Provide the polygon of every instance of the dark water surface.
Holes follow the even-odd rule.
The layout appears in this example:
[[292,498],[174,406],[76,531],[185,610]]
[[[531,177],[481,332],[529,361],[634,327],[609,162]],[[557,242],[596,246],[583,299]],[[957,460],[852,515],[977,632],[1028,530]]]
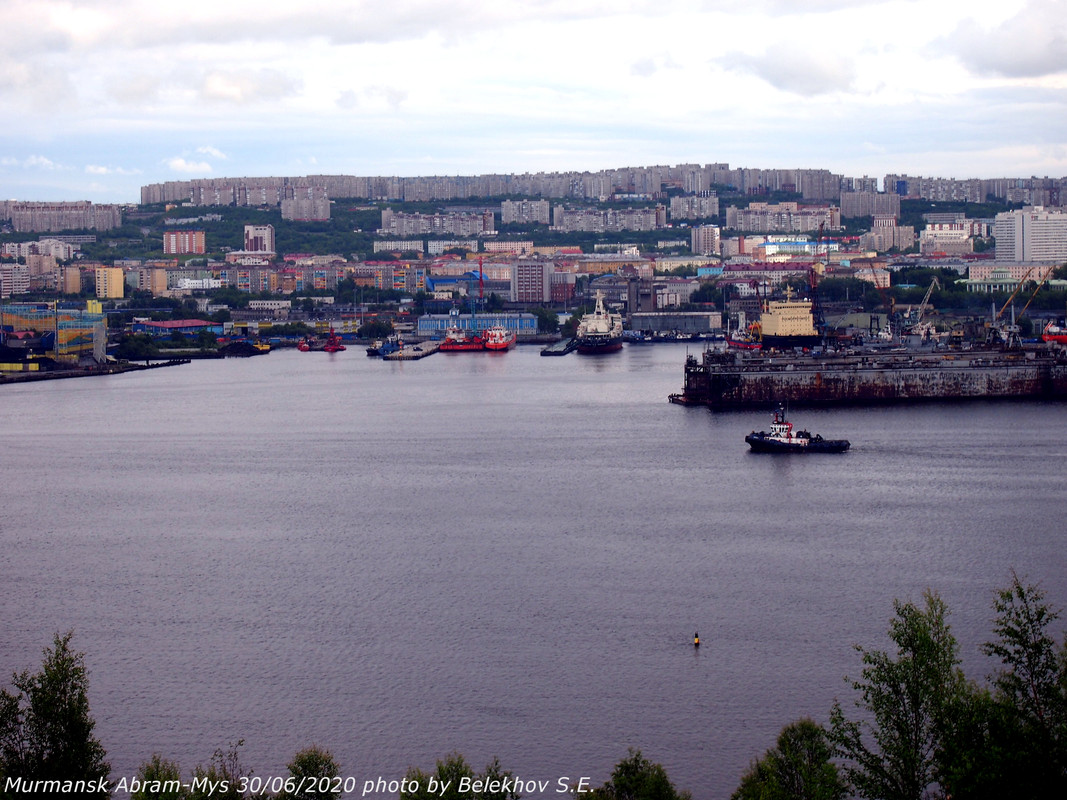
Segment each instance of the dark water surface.
[[978,648],[990,635],[990,596],[1015,570],[1067,604],[1065,406],[1031,402],[795,412],[797,425],[854,443],[844,456],[781,457],[749,454],[742,437],[770,422],[766,412],[721,414],[670,406],[665,396],[680,389],[686,345],[632,346],[613,356],[545,358],[526,346],[504,354],[441,354],[410,364],[367,359],[359,348],[335,355],[294,351],[117,376],[0,387],[0,676],[37,666],[54,632],[72,629],[90,670],[90,702],[116,778],[130,775],[156,751],[190,769],[243,737],[243,762],[264,777],[280,774],[295,751],[313,743],[332,749],[346,777],[393,780],[458,750],[479,770],[494,756],[523,780],[587,776],[598,786],[631,746],[664,765],[673,781],[699,799],[728,797],[750,759],[772,746],[780,727],[804,714],[825,722],[834,697],[851,700],[842,676],[860,672],[854,643],[883,648],[894,597],[916,601],[930,587],[946,598],[969,676],[980,678],[993,668]]

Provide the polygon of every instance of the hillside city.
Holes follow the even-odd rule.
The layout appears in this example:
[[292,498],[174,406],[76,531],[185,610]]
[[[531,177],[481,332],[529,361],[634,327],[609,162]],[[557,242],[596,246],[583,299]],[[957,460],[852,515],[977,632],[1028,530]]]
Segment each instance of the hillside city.
[[[726,163],[632,168],[596,172],[413,178],[338,176],[200,179],[144,185],[138,205],[104,205],[82,202],[0,202],[0,291],[7,314],[23,315],[4,324],[6,347],[19,327],[39,328],[22,306],[31,302],[100,317],[113,329],[141,323],[140,333],[253,332],[280,331],[284,325],[334,325],[344,334],[382,335],[399,329],[421,335],[414,316],[445,313],[457,306],[512,312],[520,336],[556,333],[559,313],[580,309],[598,292],[637,330],[697,334],[759,317],[760,302],[783,293],[808,292],[817,278],[824,300],[848,309],[893,315],[896,305],[933,294],[933,304],[978,313],[1032,285],[1031,315],[1063,316],[1067,253],[1066,178],[943,179],[898,175],[850,178],[822,170],[731,169]],[[92,336],[72,336],[67,357],[85,357]],[[167,319],[165,329],[143,325]]]

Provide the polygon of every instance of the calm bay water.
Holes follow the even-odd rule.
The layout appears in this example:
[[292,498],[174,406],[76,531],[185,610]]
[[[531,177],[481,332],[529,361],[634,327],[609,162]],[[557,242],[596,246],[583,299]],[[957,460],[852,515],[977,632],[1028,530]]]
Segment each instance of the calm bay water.
[[155,751],[190,768],[243,737],[242,760],[260,776],[278,775],[295,752],[313,742],[332,749],[346,776],[393,780],[458,750],[479,770],[494,756],[523,780],[587,776],[598,786],[631,746],[664,765],[673,781],[699,799],[728,797],[749,761],[772,745],[781,726],[805,714],[825,722],[833,698],[851,699],[842,676],[860,672],[854,643],[883,648],[894,597],[917,601],[928,587],[945,597],[969,675],[978,679],[993,668],[978,649],[990,634],[990,597],[1014,569],[1067,606],[1065,536],[1067,437],[1063,405],[1007,402],[793,413],[800,427],[854,442],[842,456],[778,457],[749,454],[742,437],[769,424],[766,412],[721,414],[670,406],[665,397],[681,387],[686,345],[629,346],[612,356],[541,358],[536,347],[499,354],[440,354],[411,364],[374,361],[357,348],[337,354],[287,352],[117,376],[0,387],[0,675],[37,666],[54,632],[73,629],[90,671],[90,702],[116,778],[130,775]]

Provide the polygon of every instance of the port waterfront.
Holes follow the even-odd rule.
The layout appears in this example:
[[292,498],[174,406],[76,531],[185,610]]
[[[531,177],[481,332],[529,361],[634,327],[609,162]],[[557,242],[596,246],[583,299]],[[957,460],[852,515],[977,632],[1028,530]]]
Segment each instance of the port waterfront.
[[969,675],[992,671],[979,649],[990,633],[992,590],[1007,583],[1010,568],[1043,585],[1055,605],[1067,605],[1067,554],[1061,533],[1067,441],[1060,404],[1036,402],[933,404],[797,412],[796,423],[854,443],[842,457],[801,459],[750,454],[743,436],[767,425],[767,413],[671,406],[665,398],[680,388],[685,357],[701,343],[626,347],[605,358],[540,358],[537,346],[500,355],[436,357],[413,363],[285,350],[257,358],[199,361],[174,369],[3,387],[0,548],[4,551],[0,675],[34,667],[53,632],[72,629],[89,668],[91,706],[117,779],[157,751],[187,770],[243,737],[242,761],[260,775],[278,775],[296,750],[312,743],[331,748],[346,775],[394,779],[458,750],[478,769],[495,755],[513,773],[554,781],[559,775],[589,775],[598,786],[630,746],[639,747],[697,800],[727,798],[750,760],[771,746],[781,726],[803,715],[825,722],[833,699],[852,700],[842,677],[861,668],[852,644],[883,648],[893,598],[917,600],[927,587],[945,597]]

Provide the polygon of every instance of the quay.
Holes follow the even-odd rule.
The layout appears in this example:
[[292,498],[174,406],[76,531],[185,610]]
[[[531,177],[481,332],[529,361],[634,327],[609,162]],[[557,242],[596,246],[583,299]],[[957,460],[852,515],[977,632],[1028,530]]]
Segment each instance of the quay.
[[140,363],[130,362],[116,362],[92,367],[35,371],[9,372],[0,372],[0,385],[4,384],[98,376],[113,375],[129,372],[183,365],[191,363],[188,358],[179,358],[162,361]]
[[670,403],[707,406],[715,410],[772,408],[781,403],[797,406],[857,405],[917,401],[1008,398],[1067,399],[1067,357],[1062,350],[1036,348],[1008,350],[981,349],[952,351],[860,352],[813,354],[755,355],[729,350],[706,350],[700,359],[690,354],[685,362],[683,391],[669,396]]
[[417,360],[433,354],[437,352],[440,346],[439,342],[428,341],[404,347],[396,351],[383,356],[382,359],[389,361],[398,361]]
[[540,356],[558,356],[565,355],[576,349],[577,341],[573,338],[562,339],[544,348],[540,352]]

